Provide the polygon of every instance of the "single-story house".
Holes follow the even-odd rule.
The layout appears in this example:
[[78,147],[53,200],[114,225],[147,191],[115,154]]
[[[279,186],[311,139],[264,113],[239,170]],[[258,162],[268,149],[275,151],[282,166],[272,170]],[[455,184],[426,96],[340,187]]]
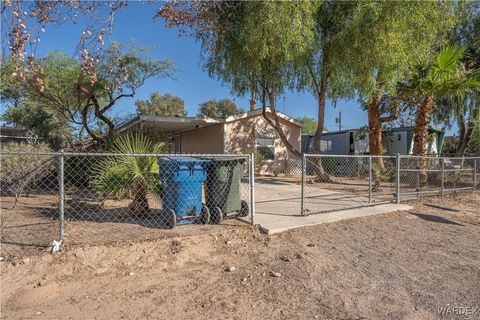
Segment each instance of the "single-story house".
[[[337,131],[323,133],[321,139],[321,154],[327,154],[351,155],[358,154],[369,154],[369,140],[368,131],[364,129],[353,129],[349,130]],[[395,155],[398,153],[406,155],[413,153],[413,146],[414,126],[402,127],[386,129],[382,131],[382,143],[386,150],[386,155]],[[430,126],[428,129],[429,137],[427,147],[427,154],[441,154],[444,138],[444,131],[440,129]],[[313,145],[314,135],[304,135],[302,138],[302,152],[307,153],[313,153]]]
[[16,127],[10,126],[0,126],[0,144],[4,145],[9,144],[20,144],[29,143],[36,139],[27,129],[23,128]]
[[[403,154],[413,154],[413,145],[414,131],[415,127],[410,126],[408,127],[402,127],[392,128],[383,132],[382,137],[383,142],[388,154],[393,155],[398,153]],[[437,155],[441,154],[444,141],[445,131],[435,127],[429,126],[428,131],[427,150],[427,154]]]
[[[251,153],[256,151],[266,159],[258,169],[262,173],[273,173],[285,170],[290,160],[295,158],[282,142],[277,133],[267,122],[263,117],[261,108],[256,110],[223,118],[212,118],[200,116],[196,117],[173,117],[140,115],[122,125],[119,129],[120,132],[131,130],[139,130],[146,133],[161,135],[163,140],[169,142],[170,152],[186,154],[230,154]],[[284,114],[277,112],[278,117],[289,143],[298,151],[301,147],[301,141],[302,123]],[[273,120],[273,114],[267,109],[267,116]]]
[[[359,129],[350,129],[352,130],[347,130],[328,132],[323,132],[321,138],[321,154],[341,155],[358,154],[368,154],[369,150],[368,139],[368,133],[363,132]],[[302,135],[302,152],[309,154],[313,153],[314,135]]]

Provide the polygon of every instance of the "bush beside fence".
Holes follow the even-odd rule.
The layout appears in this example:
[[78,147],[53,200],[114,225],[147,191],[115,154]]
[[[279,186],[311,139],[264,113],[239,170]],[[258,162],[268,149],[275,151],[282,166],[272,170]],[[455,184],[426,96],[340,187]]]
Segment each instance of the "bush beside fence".
[[[37,152],[31,153],[10,151],[1,153],[1,211],[2,258],[36,252],[48,247],[54,240],[66,245],[75,244],[105,244],[124,241],[150,239],[195,228],[205,229],[202,224],[219,224],[224,218],[233,217],[254,223],[252,204],[253,191],[251,169],[253,165],[250,155],[229,156],[221,155],[194,155],[189,158],[183,155],[147,154],[97,154],[50,152]],[[236,174],[233,178],[233,168],[228,161],[220,162],[216,160],[236,159]],[[174,226],[191,222],[189,226],[170,231]],[[235,211],[227,214],[222,209]],[[168,212],[164,209],[168,199]],[[206,184],[216,184],[214,189]],[[196,174],[195,179],[190,178]]]
[[[54,240],[62,244],[105,244],[124,241],[157,238],[169,234],[179,234],[187,230],[205,230],[204,223],[219,223],[225,211],[232,211],[228,215],[255,224],[254,158],[250,155],[190,155],[198,160],[198,165],[178,164],[186,155],[111,153],[83,153],[1,150],[0,184],[1,188],[1,254],[3,258],[33,253],[47,248]],[[456,191],[477,189],[480,170],[480,157],[421,157],[402,155],[393,156],[308,155],[297,161],[290,160],[284,177],[271,179],[287,179],[281,183],[294,183],[298,188],[298,194],[289,194],[299,205],[297,215],[304,215],[356,208],[386,203],[399,202],[431,195],[442,195]],[[195,223],[170,231],[172,224]],[[194,175],[196,183],[189,183]],[[184,220],[178,216],[188,216]]]

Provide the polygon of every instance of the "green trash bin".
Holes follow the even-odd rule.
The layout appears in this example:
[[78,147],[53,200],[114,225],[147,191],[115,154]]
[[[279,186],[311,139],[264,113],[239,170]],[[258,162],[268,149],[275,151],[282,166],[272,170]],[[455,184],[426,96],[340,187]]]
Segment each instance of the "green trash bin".
[[205,198],[206,206],[210,209],[211,217],[210,222],[218,225],[227,215],[232,213],[238,216],[244,217],[248,215],[249,211],[247,202],[241,199],[241,179],[243,175],[245,157],[216,157],[214,158],[208,158],[211,162],[208,167],[207,172],[207,179],[205,183]]

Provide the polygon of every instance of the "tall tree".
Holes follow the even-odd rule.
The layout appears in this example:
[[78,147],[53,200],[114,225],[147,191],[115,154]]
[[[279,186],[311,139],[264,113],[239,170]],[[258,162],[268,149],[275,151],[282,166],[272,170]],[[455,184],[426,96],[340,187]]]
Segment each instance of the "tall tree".
[[472,134],[472,136],[467,149],[467,153],[472,154],[480,155],[480,121],[479,119],[479,123],[475,128]]
[[6,113],[2,116],[2,120],[17,127],[25,128],[32,132],[40,142],[45,143],[55,150],[62,148],[65,144],[70,142],[72,138],[72,131],[66,122],[61,120],[56,113],[48,108],[40,106],[29,100],[27,100],[16,106],[11,105],[7,107]]
[[[434,114],[436,122],[445,124],[450,127],[453,121],[457,123],[459,130],[458,134],[459,138],[455,153],[459,156],[463,155],[466,151],[476,127],[480,125],[480,93],[477,91],[451,99],[441,98],[436,101],[437,107]],[[459,1],[456,7],[456,13],[457,21],[455,26],[452,30],[449,38],[452,43],[458,43],[465,47],[466,51],[463,57],[462,62],[466,69],[472,69],[479,68],[480,64],[480,1]]]
[[204,102],[199,105],[200,106],[199,111],[199,115],[202,115],[210,117],[225,118],[229,116],[241,113],[243,109],[237,107],[235,103],[229,99],[214,100],[215,99]]
[[58,53],[50,53],[46,57],[37,59],[37,65],[40,69],[41,73],[28,75],[26,80],[17,82],[25,91],[30,100],[34,101],[39,105],[54,110],[58,117],[72,126],[78,135],[78,140],[88,138],[96,142],[101,142],[112,137],[116,127],[116,123],[111,114],[118,101],[135,95],[137,89],[143,85],[150,78],[170,76],[174,72],[174,68],[171,62],[167,60],[156,61],[142,55],[138,49],[123,50],[120,45],[113,43],[103,54],[95,65],[95,82],[83,71],[82,64],[65,55]]
[[21,81],[16,77],[10,77],[14,69],[10,59],[6,59],[0,68],[0,103],[6,110],[0,118],[5,122],[14,126],[26,128],[38,138],[39,142],[46,143],[53,149],[59,149],[67,142],[71,140],[71,129],[66,122],[61,119],[51,108],[39,104],[34,100],[30,99]]
[[[413,153],[422,157],[421,168],[425,168],[426,164],[423,158],[425,155],[428,130],[428,126],[430,123],[432,111],[434,110],[436,97],[461,97],[480,88],[480,69],[473,69],[467,70],[462,62],[466,48],[455,45],[446,47],[433,59],[425,65],[419,67],[418,73],[404,85],[405,91],[421,96],[421,103],[417,106],[415,123]],[[426,181],[426,174],[422,172],[421,179],[423,185]]]
[[36,65],[37,56],[35,51],[40,41],[41,35],[50,26],[56,26],[67,23],[75,23],[83,26],[77,47],[84,73],[90,77],[93,81],[96,76],[95,62],[101,54],[103,44],[110,34],[115,16],[119,9],[127,5],[127,1],[36,1],[8,0],[2,2],[0,7],[1,21],[2,26],[1,33],[2,57],[10,56],[15,70],[14,75],[24,80],[28,75],[32,76],[38,73],[39,69]]
[[137,100],[135,103],[137,109],[137,113],[144,115],[167,116],[176,116],[183,117],[187,115],[187,113],[184,107],[184,100],[179,97],[173,95],[169,93],[162,95],[157,92],[155,92],[150,95],[150,100]]
[[[325,108],[327,96],[333,99],[363,97],[362,101],[369,113],[369,137],[371,154],[382,154],[382,124],[398,117],[400,104],[397,99],[392,99],[398,81],[407,75],[410,70],[421,58],[426,56],[438,29],[442,30],[442,15],[445,11],[443,3],[425,2],[335,1],[325,1],[319,8],[316,17],[316,38],[305,56],[300,58],[296,64],[296,72],[298,73],[297,88],[311,90],[317,99],[318,107],[318,123],[314,141],[314,153],[320,153],[321,135],[324,129]],[[389,93],[391,104],[386,108],[381,98],[385,92]],[[328,178],[324,172],[321,163],[318,163],[319,176],[322,180]],[[384,168],[382,158],[377,158],[380,169]]]
[[[299,121],[303,123],[304,125],[304,127],[302,131],[302,134],[307,134],[309,135],[314,134],[317,128],[318,124],[315,118],[305,116],[301,118],[296,119]],[[326,130],[326,128],[323,129]]]
[[[342,70],[340,74],[346,75],[351,89],[359,95],[361,103],[368,115],[369,150],[371,155],[382,155],[383,149],[382,135],[383,127],[388,123],[398,119],[402,112],[408,106],[408,102],[397,84],[413,73],[417,65],[432,55],[432,50],[444,39],[448,30],[452,25],[452,13],[451,6],[448,2],[434,1],[427,2],[421,1],[387,1],[383,2],[373,1],[363,1],[355,7],[352,20],[349,24],[350,32],[357,36],[351,37],[343,33],[339,36],[347,45],[342,48],[344,61],[341,65]],[[374,188],[379,189],[381,182],[381,176],[385,170],[384,162],[382,157],[375,157],[374,163],[378,169],[374,174]]]
[[[248,92],[255,92],[261,102],[264,119],[277,131],[282,142],[293,155],[300,156],[300,152],[292,146],[285,135],[280,120],[276,113],[276,99],[288,86],[292,79],[291,64],[295,57],[307,49],[314,37],[314,15],[319,4],[318,2],[284,2],[258,1],[256,2],[210,2],[187,4],[167,4],[159,11],[159,15],[166,19],[168,25],[184,26],[193,31],[193,35],[201,41],[203,50],[205,54],[205,65],[211,76],[216,76],[231,87],[232,91],[238,94],[244,94]],[[267,115],[267,107],[271,113]]]

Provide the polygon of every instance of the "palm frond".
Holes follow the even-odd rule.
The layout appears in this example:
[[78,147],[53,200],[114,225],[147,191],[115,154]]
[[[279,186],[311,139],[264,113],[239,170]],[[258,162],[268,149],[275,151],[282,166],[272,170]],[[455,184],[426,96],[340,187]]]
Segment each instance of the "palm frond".
[[431,67],[434,78],[441,77],[445,75],[450,75],[456,72],[456,70],[462,66],[461,61],[464,55],[466,48],[455,44],[456,45],[447,46],[439,53]]
[[119,136],[114,142],[112,150],[119,156],[113,156],[99,162],[93,170],[94,174],[94,178],[92,182],[92,187],[102,195],[107,196],[126,196],[130,194],[139,187],[141,187],[155,197],[160,197],[161,188],[159,176],[159,168],[156,156],[142,156],[142,154],[157,154],[161,153],[165,145],[164,143],[154,144],[147,138],[139,134]]

